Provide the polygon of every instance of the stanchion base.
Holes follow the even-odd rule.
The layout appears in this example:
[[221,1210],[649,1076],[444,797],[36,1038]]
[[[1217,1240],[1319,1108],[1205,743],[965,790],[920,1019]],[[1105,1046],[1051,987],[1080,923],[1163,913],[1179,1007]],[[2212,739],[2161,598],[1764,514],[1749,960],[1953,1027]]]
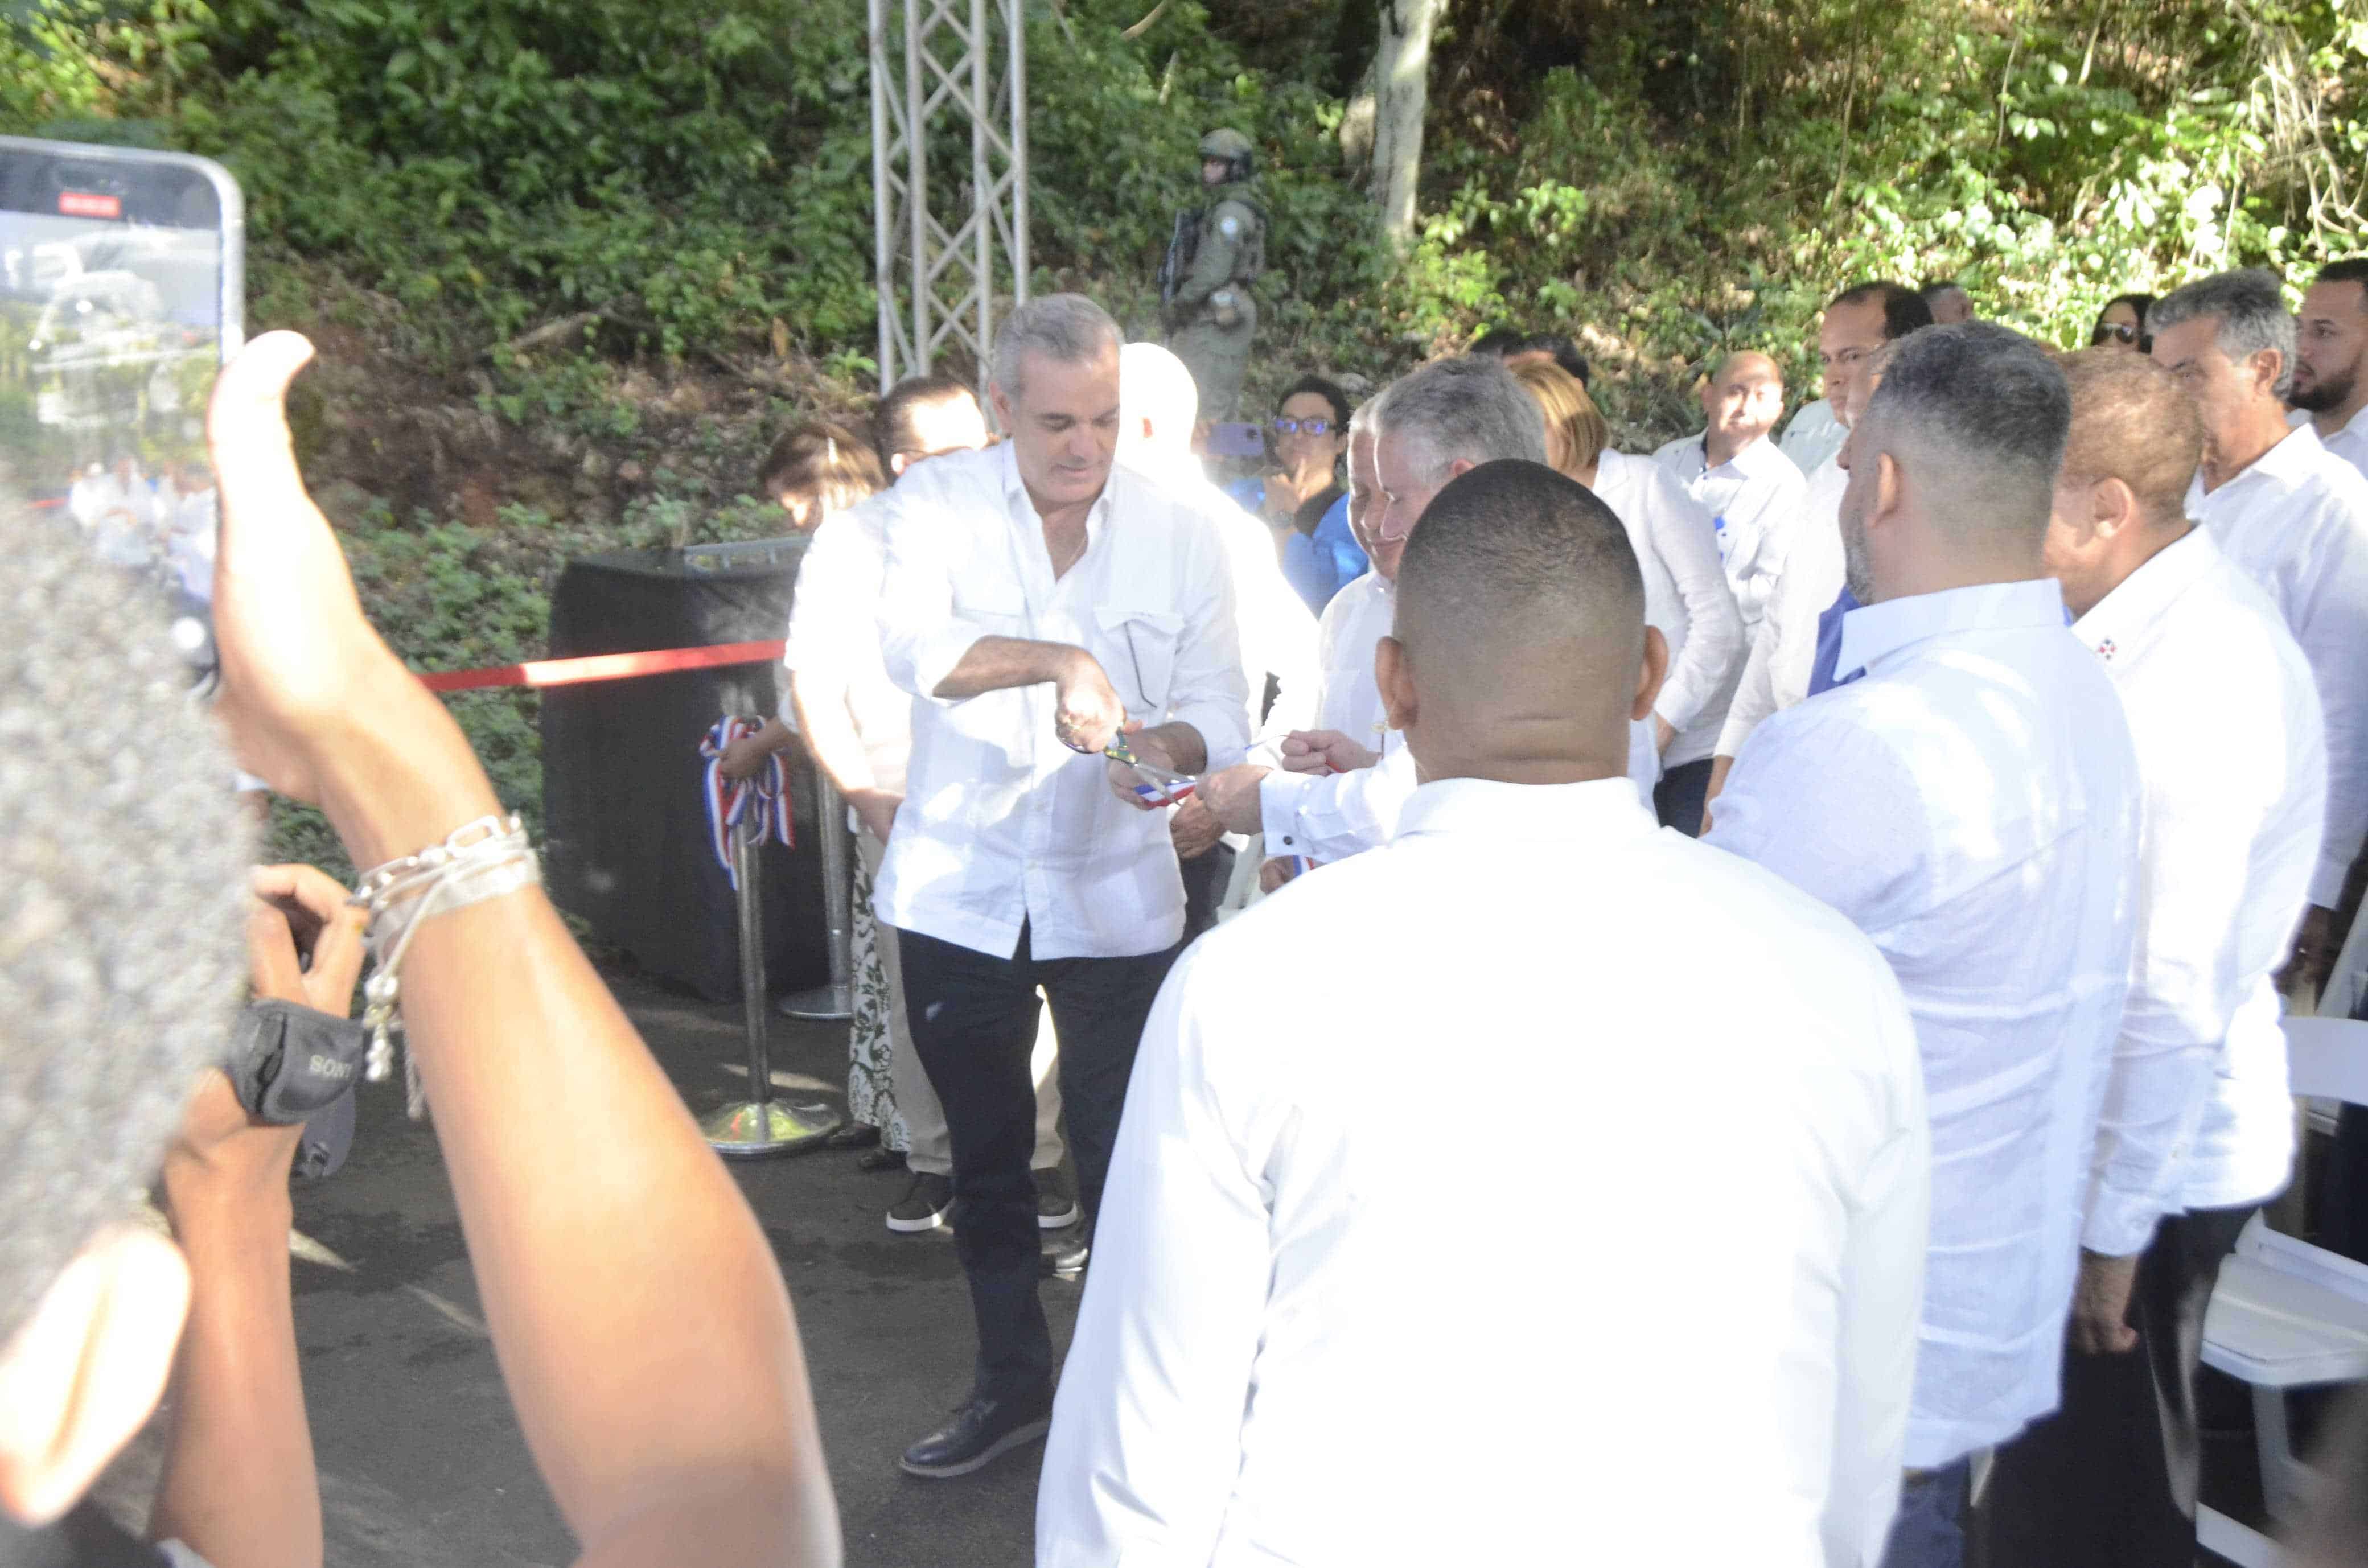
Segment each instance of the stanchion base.
[[711,1146],[727,1157],[756,1157],[792,1154],[821,1147],[825,1139],[845,1124],[845,1115],[825,1101],[797,1104],[776,1100],[731,1103],[701,1119],[701,1131]]
[[844,983],[827,983],[785,996],[776,1004],[777,1010],[785,1017],[808,1020],[835,1021],[850,1019],[852,1016],[851,986]]

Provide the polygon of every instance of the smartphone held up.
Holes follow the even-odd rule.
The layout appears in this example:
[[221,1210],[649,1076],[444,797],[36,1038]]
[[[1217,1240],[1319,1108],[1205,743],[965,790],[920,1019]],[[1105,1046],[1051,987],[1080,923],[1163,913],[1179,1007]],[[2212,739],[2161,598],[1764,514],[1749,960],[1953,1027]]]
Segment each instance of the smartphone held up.
[[36,510],[59,512],[83,531],[96,562],[151,583],[174,613],[175,635],[202,684],[210,684],[214,663],[209,612],[219,509],[205,443],[205,411],[220,367],[244,338],[243,202],[234,179],[217,164],[191,155],[0,137],[0,484]]

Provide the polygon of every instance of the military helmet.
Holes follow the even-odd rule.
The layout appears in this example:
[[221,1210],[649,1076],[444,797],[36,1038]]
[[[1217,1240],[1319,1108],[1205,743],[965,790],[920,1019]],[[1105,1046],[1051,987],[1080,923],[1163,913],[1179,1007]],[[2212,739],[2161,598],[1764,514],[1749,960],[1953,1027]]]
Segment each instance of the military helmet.
[[1228,164],[1230,179],[1247,180],[1251,175],[1255,148],[1249,139],[1239,131],[1227,128],[1221,128],[1208,132],[1199,142],[1199,151],[1203,159],[1222,159]]

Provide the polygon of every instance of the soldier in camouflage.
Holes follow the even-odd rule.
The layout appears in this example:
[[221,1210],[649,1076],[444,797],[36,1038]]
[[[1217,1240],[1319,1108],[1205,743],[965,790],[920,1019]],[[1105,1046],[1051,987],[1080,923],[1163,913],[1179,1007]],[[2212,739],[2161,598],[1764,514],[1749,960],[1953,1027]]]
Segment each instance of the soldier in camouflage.
[[1244,379],[1258,314],[1249,286],[1262,268],[1267,218],[1253,190],[1252,143],[1237,131],[1222,129],[1210,132],[1200,143],[1206,207],[1179,214],[1160,278],[1163,314],[1170,349],[1189,367],[1199,390],[1202,420],[1230,419]]

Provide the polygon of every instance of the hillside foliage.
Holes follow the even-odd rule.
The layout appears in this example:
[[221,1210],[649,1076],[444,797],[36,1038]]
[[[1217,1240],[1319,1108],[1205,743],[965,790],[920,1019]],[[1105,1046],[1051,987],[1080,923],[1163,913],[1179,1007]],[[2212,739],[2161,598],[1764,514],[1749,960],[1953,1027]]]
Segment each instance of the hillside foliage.
[[[1031,0],[1032,288],[1092,291],[1138,333],[1155,325],[1153,278],[1203,130],[1230,123],[1258,143],[1271,227],[1254,394],[1313,366],[1380,379],[1499,321],[1572,332],[1603,368],[1598,390],[1622,441],[1639,445],[1685,427],[1691,376],[1727,347],[1764,347],[1804,373],[1815,309],[1838,285],[1867,276],[1956,276],[1986,312],[2055,342],[2078,341],[2104,298],[2244,262],[2297,271],[2362,246],[2368,222],[2368,0],[1451,0],[1437,41],[1417,236],[1402,260],[1381,244],[1360,165],[1373,0]],[[336,483],[381,624],[424,666],[536,653],[539,597],[561,555],[591,545],[682,541],[770,526],[745,496],[753,456],[781,419],[855,403],[873,375],[870,100],[862,7],[847,0],[12,0],[0,38],[0,131],[181,147],[223,160],[249,196],[251,323],[312,330],[348,371],[324,378],[298,413],[308,461]],[[531,703],[489,702],[472,727],[503,749],[505,792],[531,803]]]

